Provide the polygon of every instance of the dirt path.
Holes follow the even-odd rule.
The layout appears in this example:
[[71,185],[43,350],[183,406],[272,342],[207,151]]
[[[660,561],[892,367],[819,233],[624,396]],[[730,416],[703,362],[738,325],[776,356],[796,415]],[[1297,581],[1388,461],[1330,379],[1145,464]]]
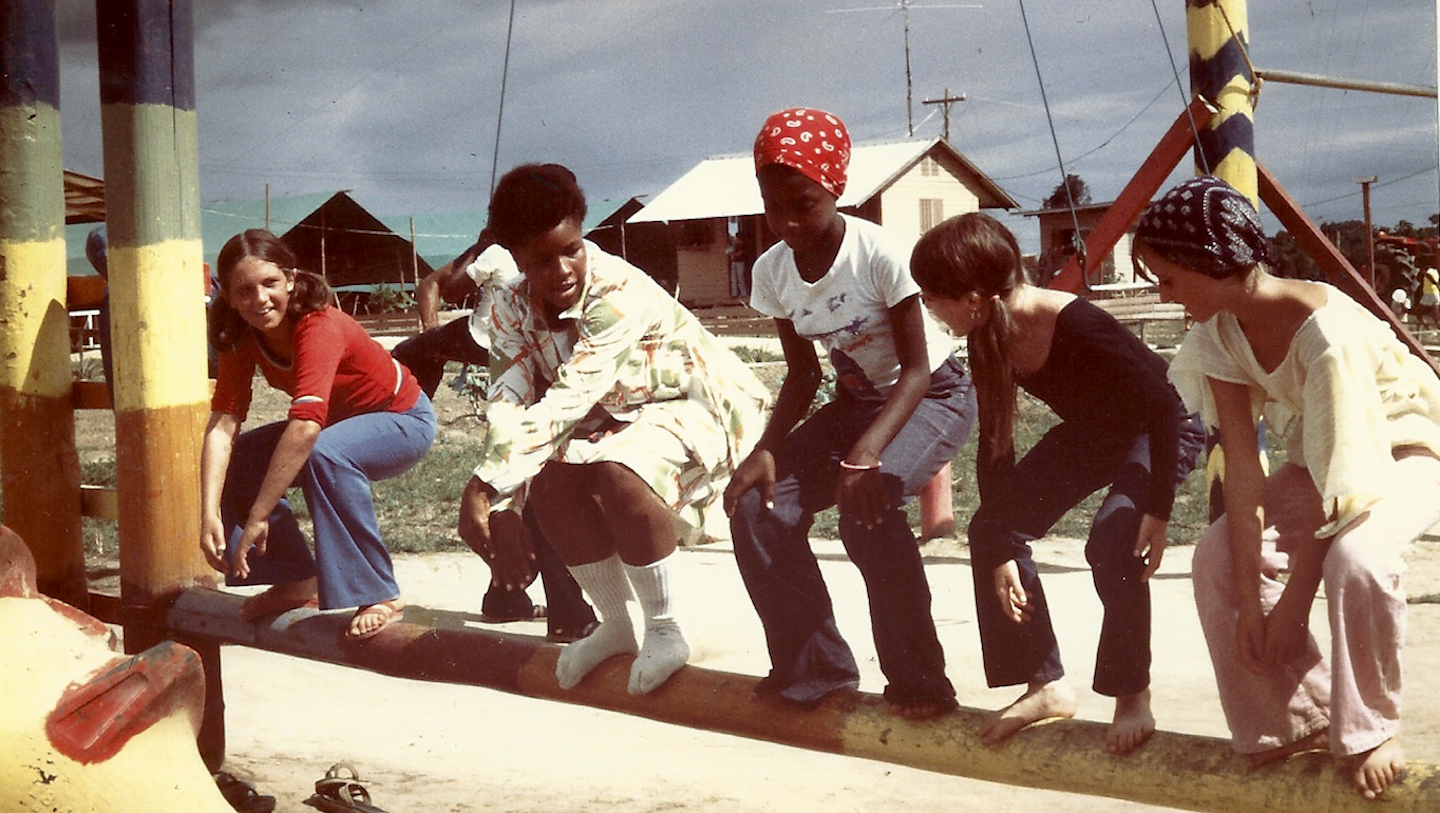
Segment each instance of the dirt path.
[[[279,798],[281,813],[313,810],[302,803],[327,767],[340,760],[356,765],[377,803],[391,813],[485,810],[548,813],[694,811],[737,813],[905,810],[916,813],[954,811],[960,798],[967,809],[1092,813],[1159,809],[1101,799],[999,785],[678,727],[600,710],[509,695],[491,690],[410,681],[239,648],[228,648],[224,656],[230,768]],[[1213,736],[1226,736],[1189,589],[1189,548],[1172,548],[1155,586],[1155,706],[1161,728]],[[695,648],[694,664],[758,676],[768,667],[761,632],[727,548],[709,546],[681,552],[679,582],[684,592],[683,617]],[[1015,690],[988,690],[980,672],[969,566],[961,545],[947,540],[925,548],[936,617],[963,705],[995,708],[1011,700]],[[1105,721],[1110,702],[1087,691],[1100,611],[1078,543],[1052,539],[1036,546],[1053,606],[1063,607],[1057,629],[1070,674],[1081,694],[1081,717]],[[1424,701],[1440,692],[1440,604],[1412,604],[1407,661],[1407,747],[1413,759],[1440,763],[1440,704]],[[475,612],[488,575],[479,559],[463,553],[400,558],[396,570],[410,601],[428,606]],[[860,660],[867,692],[881,689],[859,576],[835,542],[814,544],[837,605],[838,621]],[[1411,594],[1440,593],[1440,542],[1423,542],[1411,561]],[[543,623],[507,624],[509,631],[543,635]]]

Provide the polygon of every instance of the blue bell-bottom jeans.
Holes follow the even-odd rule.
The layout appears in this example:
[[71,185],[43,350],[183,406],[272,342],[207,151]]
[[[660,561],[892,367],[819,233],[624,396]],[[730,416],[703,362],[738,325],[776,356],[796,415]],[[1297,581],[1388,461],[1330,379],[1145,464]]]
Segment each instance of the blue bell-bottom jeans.
[[[270,516],[266,554],[249,553],[250,576],[242,581],[227,575],[227,584],[285,584],[317,576],[320,608],[365,606],[400,596],[390,557],[381,539],[370,483],[399,475],[417,463],[429,449],[435,437],[436,423],[431,402],[422,393],[417,404],[405,413],[380,412],[357,415],[323,428],[297,479],[312,519],[315,541],[313,557],[287,498],[280,501]],[[221,513],[227,534],[227,554],[233,550],[287,422],[278,422],[241,433],[235,440],[221,501]]]
[[[842,394],[795,429],[777,449],[773,508],[766,508],[756,488],[741,497],[730,520],[737,563],[765,631],[772,667],[766,688],[799,703],[813,703],[835,690],[858,686],[858,670],[852,653],[836,626],[832,604],[807,536],[815,514],[834,505],[840,462],[884,405]],[[976,403],[971,381],[953,357],[932,375],[930,390],[905,425],[882,453],[880,472],[892,495],[892,508],[878,527],[866,528],[842,511],[838,528],[846,551],[861,573],[867,590],[872,629],[880,666],[888,682],[884,695],[893,703],[918,703],[955,697],[931,613],[931,596],[916,540],[902,507],[944,466],[949,465],[975,423]]]

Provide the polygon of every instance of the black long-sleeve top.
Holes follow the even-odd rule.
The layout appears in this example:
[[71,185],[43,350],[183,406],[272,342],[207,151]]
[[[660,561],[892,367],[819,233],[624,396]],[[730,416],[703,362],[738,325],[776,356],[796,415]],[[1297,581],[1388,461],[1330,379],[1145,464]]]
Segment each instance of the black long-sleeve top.
[[[1098,432],[1126,438],[1148,433],[1151,458],[1150,483],[1143,505],[1136,506],[1145,513],[1168,521],[1174,501],[1181,424],[1187,411],[1167,377],[1168,363],[1112,316],[1085,299],[1076,299],[1059,312],[1049,355],[1038,372],[1015,378],[1018,385],[1048,405],[1062,421],[1089,427]],[[985,466],[979,476],[986,477]]]

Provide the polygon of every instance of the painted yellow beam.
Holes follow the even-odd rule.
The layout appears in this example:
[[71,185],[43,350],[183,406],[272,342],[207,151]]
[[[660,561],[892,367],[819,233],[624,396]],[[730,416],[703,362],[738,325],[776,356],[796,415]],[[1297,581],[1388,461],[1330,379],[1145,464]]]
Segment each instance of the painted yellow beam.
[[[1327,754],[1310,754],[1255,770],[1223,740],[1163,731],[1130,757],[1114,758],[1104,754],[1104,724],[1073,720],[1035,726],[995,749],[980,744],[977,733],[987,712],[967,707],[934,721],[911,722],[892,717],[882,697],[858,692],[835,696],[813,709],[754,696],[755,677],[686,666],[651,695],[635,696],[627,692],[630,657],[611,658],[570,691],[560,689],[553,675],[559,648],[538,638],[465,628],[458,620],[449,625],[439,612],[430,624],[396,622],[367,644],[345,641],[346,616],[298,609],[268,623],[243,623],[236,616],[242,597],[213,590],[193,589],[183,593],[168,615],[167,627],[186,638],[242,645],[414,679],[475,685],[528,696],[597,707],[681,725],[1006,784],[1107,797],[1181,809],[1225,813],[1372,813],[1378,809],[1355,794],[1339,764]],[[1440,808],[1440,772],[1432,765],[1414,764],[1385,797],[1385,813],[1433,813]]]

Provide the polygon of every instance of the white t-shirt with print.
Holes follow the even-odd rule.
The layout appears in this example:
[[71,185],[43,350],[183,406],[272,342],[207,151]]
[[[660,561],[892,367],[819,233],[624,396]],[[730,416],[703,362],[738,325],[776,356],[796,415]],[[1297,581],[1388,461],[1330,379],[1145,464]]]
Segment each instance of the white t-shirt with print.
[[510,253],[498,244],[493,244],[482,252],[464,271],[474,281],[479,292],[479,300],[470,315],[468,325],[471,336],[477,346],[488,350],[490,346],[489,325],[494,290],[504,285],[521,274]]
[[[864,398],[885,398],[898,379],[900,370],[889,309],[921,291],[909,272],[910,245],[870,221],[843,214],[845,234],[833,265],[821,279],[811,284],[801,278],[792,249],[782,241],[769,248],[755,261],[750,306],[770,317],[792,321],[799,336],[816,341],[828,352],[840,381],[854,395]],[[934,372],[948,357],[953,343],[928,310],[923,309],[929,369]]]

